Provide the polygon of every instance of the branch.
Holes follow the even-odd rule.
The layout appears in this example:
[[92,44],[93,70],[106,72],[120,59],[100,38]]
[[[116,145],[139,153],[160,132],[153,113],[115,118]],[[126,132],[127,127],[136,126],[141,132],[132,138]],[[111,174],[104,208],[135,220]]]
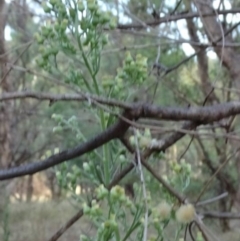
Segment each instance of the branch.
[[[130,125],[120,119],[113,125],[106,130],[84,143],[79,145],[74,148],[63,151],[57,154],[51,156],[43,161],[28,164],[21,166],[8,169],[4,169],[0,170],[0,180],[4,180],[21,176],[33,174],[59,164],[65,161],[78,157],[95,149],[112,140],[113,139],[121,137],[125,133],[129,126]],[[128,113],[124,113],[123,115],[125,118],[132,119],[132,116]]]
[[230,154],[228,158],[225,157],[224,159],[226,159],[221,164],[216,170],[213,174],[205,184],[199,194],[195,202],[196,203],[198,203],[200,199],[213,180],[220,172],[226,165],[236,154],[239,151],[240,147],[238,149],[237,147],[237,151],[236,149],[231,155]]
[[145,206],[144,224],[143,237],[143,241],[147,241],[148,229],[148,218],[149,210],[148,205],[147,194],[146,185],[143,172],[142,165],[141,154],[139,148],[137,136],[137,132],[135,128],[134,130],[135,139],[136,151],[136,157],[139,170],[140,178],[142,186],[142,189]]
[[226,192],[216,197],[208,199],[209,200],[206,200],[196,203],[195,207],[196,206],[201,206],[205,205],[210,204],[219,200],[228,196],[228,192]]
[[[148,26],[155,26],[159,25],[163,23],[168,23],[173,21],[177,21],[183,19],[190,19],[198,17],[200,17],[200,14],[196,12],[195,13],[191,13],[181,14],[181,13],[171,16],[172,15],[168,15],[159,19],[152,21],[145,22],[145,24],[144,25],[140,24],[122,24],[118,25],[117,29],[140,29],[145,28],[146,24]],[[232,14],[239,13],[240,11],[239,7],[234,9],[213,11],[206,12],[201,14],[201,17],[204,17],[215,16],[217,12],[220,15]]]
[[232,115],[236,115],[240,113],[240,101],[231,102],[202,107],[179,108],[177,107],[159,107],[151,105],[143,105],[141,117],[158,119],[165,120],[177,121],[184,120],[189,120],[195,122],[201,123],[202,124],[206,124],[211,122],[218,121],[221,119],[232,116]]
[[113,106],[133,111],[134,117],[139,118],[137,117],[148,118],[165,120],[178,121],[187,120],[204,124],[212,122],[235,115],[240,114],[240,101],[236,101],[213,105],[205,107],[192,107],[188,108],[176,107],[165,107],[155,106],[150,104],[134,103],[133,104],[120,101],[113,99],[108,99],[89,94],[64,94],[62,95],[46,93],[26,92],[11,92],[0,95],[0,101],[15,99],[30,98],[42,100],[57,101],[86,101],[91,102],[91,100],[110,106]]
[[[240,102],[228,102],[230,103],[219,104],[208,107],[175,108],[171,107],[158,107],[145,104],[129,105],[127,106],[132,108],[131,111],[125,112],[114,125],[88,141],[76,147],[59,153],[48,158],[43,161],[9,169],[0,170],[0,180],[8,179],[25,175],[33,174],[59,164],[65,161],[78,157],[95,149],[114,139],[122,137],[130,125],[130,124],[124,120],[133,120],[142,117],[152,118],[164,120],[174,120],[172,121],[190,120],[194,122],[187,122],[182,129],[190,130],[197,127],[198,125],[216,121],[240,113]],[[163,150],[171,145],[184,136],[184,133],[176,132],[175,134],[166,139],[156,143],[148,152],[150,153]]]
[[29,91],[24,91],[22,92],[10,92],[0,95],[0,102],[15,99],[24,99],[29,98],[41,100],[45,100],[53,102],[58,101],[87,101],[91,102],[91,100],[99,103],[108,105],[109,106],[113,106],[122,108],[127,109],[132,108],[132,106],[124,102],[113,99],[105,98],[90,94],[86,94],[82,93],[78,94],[59,94],[45,93],[41,93]]
[[240,213],[230,213],[232,212],[222,213],[214,211],[210,211],[208,212],[204,212],[200,214],[204,216],[204,218],[210,218],[225,219],[240,219]]

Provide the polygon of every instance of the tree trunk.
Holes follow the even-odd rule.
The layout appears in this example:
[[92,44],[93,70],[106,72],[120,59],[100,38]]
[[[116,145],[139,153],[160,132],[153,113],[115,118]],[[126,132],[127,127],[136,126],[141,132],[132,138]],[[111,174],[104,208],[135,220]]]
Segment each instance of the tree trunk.
[[[11,116],[11,101],[7,101],[5,102],[1,102],[0,105],[0,155],[1,153],[0,166],[1,168],[5,168],[8,167],[11,161],[11,130],[10,124]],[[6,1],[2,0],[0,2],[0,73],[0,88],[2,93],[5,92],[9,92],[11,88],[10,87],[10,82],[8,76],[8,70],[7,66],[8,60],[8,55],[6,54],[5,45],[5,25],[7,16],[6,5],[5,7],[5,2]]]
[[[223,65],[228,71],[231,77],[233,85],[238,89],[240,89],[240,70],[239,66],[240,58],[240,54],[232,48],[224,48],[224,50],[222,46],[218,46],[213,48],[218,57],[221,61]],[[224,36],[223,30],[224,32],[225,28],[220,21],[217,20],[217,16],[210,16],[208,17],[201,17],[202,23],[208,38],[211,43],[226,43],[224,44],[234,43],[232,38],[229,33]],[[194,3],[196,6],[200,15],[204,13],[214,11],[211,5],[211,2],[207,0],[195,0]],[[237,189],[234,194],[234,204],[238,211],[240,211],[240,207],[239,203],[240,199],[240,184],[239,182]],[[240,167],[238,166],[240,161],[240,157],[236,156],[236,163],[238,167],[238,174],[240,177]],[[232,144],[233,148],[239,147],[239,143]],[[233,187],[230,189],[234,189],[233,184],[229,183]],[[239,97],[240,99],[240,94]]]
[[26,199],[27,197],[27,202],[31,202],[33,193],[33,177],[31,174],[29,177],[28,175],[27,182],[27,188],[26,192],[27,190],[27,194],[26,197],[27,195]]

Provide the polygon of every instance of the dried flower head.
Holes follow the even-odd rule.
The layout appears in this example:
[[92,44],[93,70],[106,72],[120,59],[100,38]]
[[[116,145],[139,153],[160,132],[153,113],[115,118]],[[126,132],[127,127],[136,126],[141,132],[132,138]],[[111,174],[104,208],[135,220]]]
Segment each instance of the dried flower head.
[[172,207],[166,202],[165,201],[161,203],[160,203],[158,208],[158,212],[161,220],[165,220],[165,219],[169,218],[171,211]]
[[179,221],[181,223],[188,223],[192,221],[193,221],[193,220],[195,216],[195,209],[193,205],[191,204],[185,204],[187,205],[182,205],[176,212],[176,217],[177,221]]

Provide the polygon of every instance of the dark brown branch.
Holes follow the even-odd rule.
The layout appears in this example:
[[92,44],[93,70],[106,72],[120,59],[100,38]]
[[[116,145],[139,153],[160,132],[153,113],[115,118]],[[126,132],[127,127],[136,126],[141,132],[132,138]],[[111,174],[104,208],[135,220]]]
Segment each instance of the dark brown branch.
[[139,117],[156,119],[178,121],[187,120],[197,122],[204,124],[211,122],[218,121],[224,118],[240,114],[240,101],[231,102],[213,105],[212,106],[202,107],[179,108],[177,107],[161,107],[148,104],[132,104],[120,101],[113,99],[106,99],[102,97],[98,97],[93,95],[83,94],[67,94],[61,95],[53,94],[49,94],[30,92],[16,92],[12,93],[8,93],[0,95],[0,101],[13,99],[24,98],[31,98],[43,100],[62,101],[68,101],[72,100],[83,101],[93,101],[110,106],[114,106],[133,111],[134,113],[134,117]]
[[172,12],[171,11],[170,15],[174,15],[177,10],[181,4],[182,2],[182,0],[179,0],[176,5]]
[[[201,124],[206,124],[210,122],[218,121],[229,116],[240,114],[240,102],[229,102],[231,103],[219,104],[208,107],[175,108],[167,107],[158,107],[151,105],[132,105],[132,111],[125,115],[115,124],[100,134],[86,142],[72,149],[67,150],[48,158],[43,161],[9,169],[1,170],[0,173],[0,180],[3,180],[25,175],[33,174],[59,164],[65,161],[78,157],[99,147],[115,138],[120,138],[126,131],[130,125],[130,124],[122,119],[127,119],[131,120],[143,117],[165,120],[175,120],[173,121],[189,120],[194,121],[186,123],[183,129],[190,130]],[[163,150],[168,147],[177,140],[184,136],[184,133],[176,132],[176,136],[169,137],[169,139],[163,140],[155,146],[149,152]]]
[[121,143],[123,144],[130,153],[134,153],[135,150],[134,149],[127,138],[125,137],[121,137],[123,138],[120,138]]
[[[21,166],[8,169],[4,169],[0,170],[0,180],[4,180],[16,177],[33,174],[59,164],[65,161],[78,157],[95,149],[112,140],[113,139],[121,137],[129,127],[129,124],[121,120],[120,120],[112,126],[98,135],[94,137],[88,141],[74,148],[63,151],[58,154],[53,155],[43,161],[28,164]],[[132,119],[132,117],[129,113],[125,113],[123,116],[128,119]]]
[[[145,25],[139,24],[130,24],[118,25],[117,29],[140,29],[145,28],[146,25],[149,26],[153,27],[163,23],[181,20],[184,19],[190,19],[198,17],[200,17],[200,14],[196,12],[196,13],[179,14],[166,16],[161,18],[158,20],[151,21],[145,22]],[[216,13],[220,15],[233,14],[239,13],[240,11],[239,7],[234,9],[215,11],[204,12],[201,14],[201,18],[202,17],[216,16]]]
[[15,99],[23,99],[30,98],[39,100],[56,101],[87,101],[92,102],[90,101],[95,101],[99,103],[104,104],[111,106],[119,107],[127,109],[132,108],[132,106],[124,102],[112,99],[109,99],[90,94],[83,94],[85,93],[77,94],[61,94],[45,93],[41,93],[30,91],[25,91],[23,92],[10,92],[0,95],[0,102]]
[[208,237],[206,233],[203,229],[203,228],[200,224],[199,222],[194,220],[193,222],[198,228],[201,233],[203,238],[204,238],[205,241],[209,241]]
[[229,213],[231,212],[223,213],[214,211],[210,211],[208,212],[204,212],[200,214],[204,216],[204,218],[210,218],[225,219],[240,219],[240,213]]
[[165,120],[179,121],[182,120],[188,120],[201,123],[202,124],[204,124],[212,122],[217,121],[224,118],[239,114],[240,112],[240,102],[236,101],[238,102],[232,102],[203,107],[178,108],[166,107],[159,107],[151,105],[144,105],[143,104],[141,117],[158,119]]

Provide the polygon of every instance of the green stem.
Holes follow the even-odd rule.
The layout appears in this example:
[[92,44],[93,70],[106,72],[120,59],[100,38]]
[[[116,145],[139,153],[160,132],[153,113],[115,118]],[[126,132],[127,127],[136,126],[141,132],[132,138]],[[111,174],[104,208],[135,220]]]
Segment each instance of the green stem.
[[[97,95],[100,95],[100,92],[97,84],[96,75],[98,73],[93,73],[91,66],[87,57],[83,49],[80,38],[79,39],[80,34],[79,33],[78,26],[79,21],[78,17],[76,17],[75,26],[76,36],[79,48],[81,51],[84,62],[92,78],[95,90],[95,93],[96,91]],[[104,145],[103,148],[103,159],[104,171],[105,181],[105,185],[108,185],[110,181],[110,177],[109,172],[110,167],[109,163],[110,159],[109,158],[108,145]],[[103,110],[100,110],[100,117],[101,129],[105,131],[106,125],[104,117],[104,113]]]
[[115,230],[116,241],[120,241],[120,235],[118,226]]

